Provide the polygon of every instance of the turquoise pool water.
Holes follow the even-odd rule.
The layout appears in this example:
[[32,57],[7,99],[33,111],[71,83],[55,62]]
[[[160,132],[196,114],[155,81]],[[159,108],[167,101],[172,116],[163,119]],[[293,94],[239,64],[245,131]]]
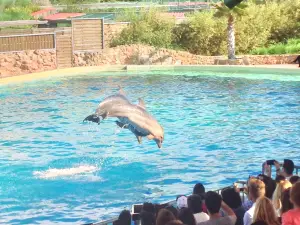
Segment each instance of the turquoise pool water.
[[[181,76],[165,71],[135,76],[129,75],[116,76],[112,74],[95,74],[10,85],[0,87],[0,147],[0,224],[78,224],[97,221],[111,217],[136,202],[173,200],[176,195],[190,193],[195,182],[203,182],[209,190],[230,184],[237,179],[246,179],[248,175],[260,172],[262,160],[273,158],[280,160],[288,157],[294,159],[299,166],[300,136],[300,81],[268,80],[206,76],[186,72]],[[116,126],[113,119],[106,120],[101,125],[81,122],[85,117],[94,111],[100,101],[105,97],[117,91],[117,85],[123,86],[130,100],[136,102],[139,97],[143,98],[149,111],[158,119],[165,129],[165,140],[161,151],[154,142],[146,140],[140,145],[128,130],[122,130]]]

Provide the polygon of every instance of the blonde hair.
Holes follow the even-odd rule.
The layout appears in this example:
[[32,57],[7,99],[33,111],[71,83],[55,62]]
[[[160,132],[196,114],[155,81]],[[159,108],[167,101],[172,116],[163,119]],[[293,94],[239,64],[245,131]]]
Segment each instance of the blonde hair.
[[253,218],[253,222],[259,221],[263,221],[267,223],[269,225],[280,225],[280,224],[273,205],[271,201],[268,198],[264,197],[260,197],[256,202]]
[[[282,201],[281,203],[282,196],[284,191],[289,188],[293,186],[292,185],[288,180],[281,180],[277,185],[275,190],[273,194],[272,201],[274,206],[276,210],[280,210],[281,211],[282,206]],[[280,211],[280,215],[281,213]]]
[[248,191],[251,196],[255,201],[259,198],[265,196],[265,186],[264,182],[260,180],[255,178],[251,178],[248,183]]

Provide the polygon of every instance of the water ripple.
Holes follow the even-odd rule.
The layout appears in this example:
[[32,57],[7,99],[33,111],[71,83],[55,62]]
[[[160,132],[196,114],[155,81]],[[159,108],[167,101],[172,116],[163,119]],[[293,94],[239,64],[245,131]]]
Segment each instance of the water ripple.
[[[271,157],[280,160],[287,157],[294,159],[299,165],[300,127],[300,82],[290,82],[192,76],[194,72],[184,72],[185,76],[162,75],[171,73],[167,71],[153,76],[105,76],[95,75],[35,82],[0,88],[0,144],[1,148],[0,155],[0,224],[81,224],[109,218],[135,202],[173,200],[177,194],[189,194],[195,182],[203,182],[209,190],[232,183],[235,179],[241,179],[260,172],[262,161]],[[116,93],[118,84],[124,87],[129,99],[136,103],[139,97],[143,98],[149,111],[160,121],[166,132],[162,150],[158,150],[154,142],[144,139],[142,144],[138,144],[134,136],[127,130],[122,130],[116,126],[113,119],[108,119],[99,125],[82,123],[83,119],[95,110],[99,102],[105,96]]]

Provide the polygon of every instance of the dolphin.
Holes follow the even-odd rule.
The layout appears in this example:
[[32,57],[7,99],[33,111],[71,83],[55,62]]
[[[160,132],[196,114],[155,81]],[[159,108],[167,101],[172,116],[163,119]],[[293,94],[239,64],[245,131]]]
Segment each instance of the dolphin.
[[95,113],[88,116],[83,121],[91,121],[100,124],[100,121],[108,117],[116,117],[119,119],[116,122],[117,125],[122,128],[129,129],[136,137],[140,144],[142,140],[142,137],[146,137],[150,140],[154,140],[159,148],[162,148],[162,143],[164,139],[164,131],[162,127],[153,116],[150,115],[146,110],[145,104],[143,100],[139,99],[138,105],[133,104],[127,99],[124,91],[120,88],[119,94],[112,95],[104,99],[98,106]]

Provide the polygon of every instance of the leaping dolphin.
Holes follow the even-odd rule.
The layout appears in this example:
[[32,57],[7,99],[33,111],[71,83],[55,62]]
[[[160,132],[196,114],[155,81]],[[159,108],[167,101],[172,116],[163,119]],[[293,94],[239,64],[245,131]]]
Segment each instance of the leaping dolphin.
[[122,128],[129,129],[136,137],[139,143],[141,143],[143,137],[147,136],[148,140],[154,140],[159,148],[162,148],[162,143],[164,139],[164,130],[154,117],[151,116],[146,110],[145,104],[143,100],[139,98],[139,104],[137,105],[133,104],[127,99],[124,91],[120,88],[119,94],[112,95],[104,99],[98,106],[95,113],[86,117],[83,121],[91,121],[100,124],[100,121],[108,117],[117,117],[119,121],[115,121],[117,125]]

